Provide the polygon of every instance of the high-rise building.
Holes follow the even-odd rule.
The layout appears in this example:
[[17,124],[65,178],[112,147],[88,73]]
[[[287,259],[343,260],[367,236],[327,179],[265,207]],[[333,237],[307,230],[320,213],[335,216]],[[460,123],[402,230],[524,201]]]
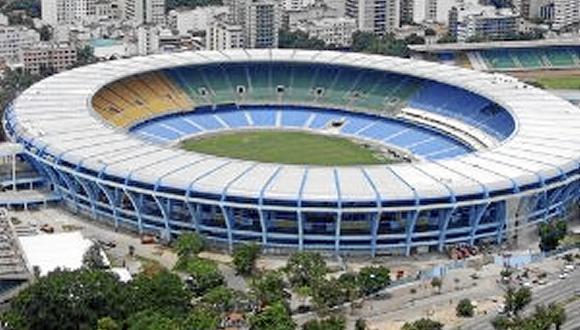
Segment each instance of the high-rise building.
[[244,33],[243,28],[241,25],[229,23],[227,20],[227,15],[220,15],[215,18],[208,26],[206,33],[206,49],[211,50],[224,50],[244,47]]
[[448,35],[454,38],[457,38],[458,20],[458,9],[457,7],[453,7],[449,10],[448,17]]
[[341,47],[347,47],[351,45],[353,32],[357,29],[356,21],[353,18],[339,17],[333,18],[324,18],[312,21],[304,21],[297,29],[304,31],[310,36],[324,41],[328,45],[333,45]]
[[246,17],[245,10],[246,12],[247,3],[251,0],[223,0],[223,4],[227,7],[229,11],[227,17],[227,21],[233,24],[244,25],[245,19],[246,21]]
[[41,12],[42,19],[45,23],[55,27],[60,24],[69,24],[82,22],[95,15],[95,11],[96,0],[42,0],[41,5]]
[[405,24],[409,24],[413,23],[413,13],[414,1],[412,0],[401,0],[400,3],[400,23],[401,25]]
[[378,35],[383,35],[392,31],[400,25],[400,15],[399,0],[346,0],[346,17],[354,18],[357,22],[358,30],[373,32]]
[[23,51],[23,57],[24,69],[31,74],[39,74],[43,72],[48,72],[55,73],[63,71],[69,68],[75,64],[77,60],[77,52],[75,47],[69,46],[64,46],[49,44],[43,44],[25,48]]
[[0,58],[2,58],[8,62],[17,63],[22,62],[22,52],[24,48],[31,47],[39,43],[40,41],[40,36],[38,32],[32,29],[30,29],[24,26],[0,26]]
[[580,0],[553,0],[554,7],[552,28],[555,30],[561,30],[572,25],[580,23]]
[[243,27],[245,31],[245,46],[248,48],[278,48],[278,41],[279,31],[281,24],[281,12],[278,1],[273,0],[249,0],[245,10],[246,18]]
[[165,24],[165,0],[123,0],[122,5],[125,19],[133,22],[137,24],[158,24],[160,25]]
[[457,37],[458,41],[466,41],[473,38],[478,38],[488,40],[501,40],[517,33],[518,29],[519,16],[508,9],[498,10],[492,7],[480,7],[477,11],[473,12],[460,13],[459,22],[457,25]]
[[159,28],[155,26],[149,25],[142,25],[136,30],[137,36],[137,51],[138,55],[147,55],[157,53],[159,52],[160,32]]

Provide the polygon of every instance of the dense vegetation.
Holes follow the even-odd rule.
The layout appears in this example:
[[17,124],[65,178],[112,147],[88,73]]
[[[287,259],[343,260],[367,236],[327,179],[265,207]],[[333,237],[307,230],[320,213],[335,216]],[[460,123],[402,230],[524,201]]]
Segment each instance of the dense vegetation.
[[567,222],[563,220],[556,220],[546,223],[540,223],[538,227],[538,231],[540,239],[540,249],[544,251],[549,251],[553,250],[557,248],[561,240],[566,236],[567,228]]
[[[358,273],[346,273],[337,278],[329,276],[328,266],[320,254],[311,252],[298,252],[292,255],[284,268],[276,271],[262,271],[254,267],[259,251],[255,245],[243,245],[236,247],[237,261],[233,262],[238,271],[248,276],[249,291],[241,292],[225,286],[225,281],[215,262],[201,258],[199,254],[206,247],[203,238],[196,234],[184,234],[172,245],[179,258],[173,272],[159,267],[144,267],[144,271],[127,283],[122,282],[105,268],[99,248],[95,246],[88,250],[83,259],[84,265],[82,269],[74,271],[58,270],[36,280],[16,297],[10,307],[1,317],[8,330],[96,329],[103,330],[137,329],[142,330],[214,330],[223,325],[223,320],[233,313],[244,315],[245,322],[254,330],[292,330],[297,327],[291,316],[290,305],[290,290],[301,296],[309,296],[315,311],[322,317],[306,323],[302,329],[341,330],[345,328],[345,317],[330,314],[331,309],[336,306],[382,290],[390,284],[390,270],[381,266],[363,267]],[[362,319],[357,321],[356,329],[361,330],[367,327]]]

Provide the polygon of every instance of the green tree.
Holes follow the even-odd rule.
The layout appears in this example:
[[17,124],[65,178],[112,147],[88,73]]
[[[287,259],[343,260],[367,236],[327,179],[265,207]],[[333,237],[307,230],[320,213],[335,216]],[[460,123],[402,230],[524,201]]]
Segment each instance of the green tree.
[[119,282],[117,277],[112,273],[83,269],[74,271],[57,270],[37,280],[21,292],[12,300],[9,310],[3,315],[3,319],[8,322],[7,329],[35,329],[52,330],[95,329],[99,319],[106,317],[119,320],[124,319],[132,312],[128,302],[127,291],[124,284]]
[[358,278],[358,274],[352,273],[347,272],[340,275],[338,279],[339,285],[344,293],[345,299],[348,301],[353,301],[361,296],[361,291],[359,287]]
[[411,45],[418,44],[425,44],[425,38],[420,36],[415,33],[413,33],[405,38],[404,40],[407,44]]
[[200,296],[214,288],[220,286],[224,283],[224,278],[219,270],[217,265],[214,261],[203,259],[196,257],[192,257],[188,258],[180,258],[175,267],[176,270],[183,272],[189,275],[187,283],[195,296]]
[[91,45],[87,45],[85,46],[77,49],[77,61],[74,66],[76,67],[85,65],[90,64],[96,62],[96,58],[94,55],[94,49]]
[[404,57],[408,57],[409,53],[409,49],[405,40],[398,39],[397,40],[393,34],[387,34],[383,36],[377,36],[371,32],[356,31],[352,37],[353,39],[351,49],[352,51],[393,56]]
[[97,323],[97,330],[120,330],[121,328],[116,321],[109,317],[104,317],[100,319],[99,319]]
[[260,276],[253,279],[251,285],[252,291],[256,298],[260,303],[263,306],[271,305],[278,302],[284,302],[286,294],[285,295],[284,288],[285,284],[281,273],[277,271],[270,271],[264,273]]
[[316,285],[312,289],[312,297],[313,301],[317,308],[319,312],[323,314],[328,311],[329,308],[339,305],[347,301],[348,297],[346,292],[337,279],[323,279],[318,281]]
[[491,320],[491,324],[495,330],[507,330],[511,328],[512,327],[512,323],[511,319],[505,316],[497,316]]
[[107,268],[100,246],[97,244],[92,244],[86,251],[83,256],[82,262],[84,267],[95,270],[103,269]]
[[475,310],[473,305],[471,302],[471,300],[466,298],[467,299],[464,299],[460,300],[456,307],[456,315],[460,317],[473,317],[474,315],[474,310]]
[[42,41],[49,41],[52,39],[53,35],[53,30],[51,26],[49,25],[44,25],[39,29],[40,39]]
[[293,287],[310,287],[322,279],[327,272],[327,264],[319,253],[311,252],[296,252],[287,260],[286,271],[288,279]]
[[205,294],[201,298],[201,302],[211,307],[218,312],[223,313],[236,309],[238,303],[236,299],[237,293],[232,289],[226,287],[221,285],[210,290]]
[[431,285],[432,287],[437,289],[438,293],[442,292],[441,291],[442,285],[443,284],[441,278],[437,277],[434,277],[431,281]]
[[165,315],[171,318],[185,315],[188,311],[190,307],[191,296],[190,292],[186,290],[179,276],[166,270],[163,270],[151,276],[141,274],[134,279],[131,283],[131,287],[134,310],[140,311],[145,310],[153,310],[160,314]]
[[236,247],[233,254],[233,262],[236,270],[238,274],[247,275],[251,274],[254,270],[256,261],[260,254],[260,247],[255,244],[243,244]]
[[556,330],[560,330],[561,326],[566,322],[567,318],[566,312],[564,307],[560,304],[550,304],[548,307],[549,312],[551,320],[554,325]]
[[441,44],[448,43],[453,43],[457,42],[457,38],[451,35],[448,34],[442,37],[437,40],[437,43]]
[[566,221],[560,220],[556,220],[551,222],[545,223],[540,223],[538,226],[539,235],[540,239],[540,249],[543,251],[549,251],[553,250],[558,247],[560,241],[565,237],[567,230],[567,225]]
[[306,49],[322,50],[325,49],[332,48],[332,46],[327,47],[324,41],[310,36],[305,32],[299,30],[295,31],[291,31],[283,29],[279,31],[279,48]]
[[367,326],[366,321],[365,319],[360,318],[356,320],[355,325],[355,330],[367,330]]
[[425,318],[423,318],[413,322],[409,322],[405,323],[401,329],[402,330],[442,330],[444,325],[442,323],[429,319]]
[[250,330],[295,330],[296,325],[292,319],[288,310],[284,304],[280,302],[276,302],[250,318]]
[[507,290],[504,298],[505,300],[506,312],[516,315],[522,310],[531,302],[532,298],[532,293],[530,288],[523,287],[516,289],[510,286]]
[[320,320],[311,320],[305,323],[302,327],[303,330],[342,330],[346,329],[346,319],[342,316],[333,316]]
[[389,268],[382,266],[368,266],[362,268],[359,272],[357,279],[358,285],[362,294],[367,295],[377,292],[387,287],[390,283],[390,272]]
[[201,306],[196,306],[184,321],[181,328],[184,330],[214,330],[218,329],[220,321],[220,316],[215,310]]
[[179,322],[165,315],[154,310],[146,310],[137,313],[133,315],[129,318],[127,322],[128,326],[128,330],[174,330],[179,329]]
[[174,249],[179,257],[191,257],[196,255],[203,251],[205,244],[205,240],[200,234],[191,232],[187,232],[181,234],[175,241],[173,245]]

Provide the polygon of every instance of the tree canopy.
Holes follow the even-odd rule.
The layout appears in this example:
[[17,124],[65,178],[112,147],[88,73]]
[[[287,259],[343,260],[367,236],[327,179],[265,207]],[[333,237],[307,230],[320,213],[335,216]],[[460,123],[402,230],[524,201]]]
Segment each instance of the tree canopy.
[[540,239],[540,249],[544,251],[549,251],[553,250],[557,248],[561,240],[565,237],[567,230],[567,222],[563,220],[556,220],[551,222],[545,223],[539,223],[538,228]]
[[473,317],[475,309],[470,299],[465,298],[465,299],[460,300],[456,308],[456,315],[460,317]]
[[335,48],[330,45],[327,46],[324,41],[310,36],[305,32],[299,30],[295,31],[291,31],[283,29],[279,31],[279,48],[287,48],[306,49],[321,50]]
[[224,278],[214,261],[204,259],[197,257],[190,257],[188,258],[180,258],[175,266],[175,270],[181,271],[189,275],[187,282],[191,291],[193,292],[195,296],[200,296],[206,293],[212,289],[221,285],[224,283]]
[[238,274],[246,275],[250,275],[254,270],[256,261],[260,254],[260,247],[255,244],[243,244],[236,247],[233,254],[233,263]]
[[309,252],[296,252],[287,260],[286,271],[290,284],[294,287],[310,287],[318,282],[327,272],[327,264],[319,253]]
[[429,319],[425,318],[423,318],[413,322],[409,322],[405,323],[401,329],[402,330],[442,330],[444,325],[442,323]]
[[368,295],[379,291],[387,287],[390,283],[390,271],[387,267],[381,266],[368,266],[361,269],[358,274],[357,279],[358,284],[361,291],[364,295]]
[[383,36],[378,36],[371,32],[366,32],[358,31],[353,34],[353,39],[351,49],[352,51],[369,53],[403,57],[408,57],[409,53],[409,49],[405,40],[398,39],[397,40],[393,34],[387,34]]
[[251,330],[295,330],[296,325],[292,319],[289,312],[287,308],[282,302],[277,302],[272,305],[266,308],[252,317],[250,319]]
[[178,237],[173,244],[174,249],[179,257],[191,257],[198,254],[203,251],[205,245],[205,241],[203,237],[197,233],[189,232],[185,232]]
[[342,330],[346,329],[346,319],[342,316],[332,316],[327,318],[319,320],[312,320],[305,323],[302,327],[303,330]]

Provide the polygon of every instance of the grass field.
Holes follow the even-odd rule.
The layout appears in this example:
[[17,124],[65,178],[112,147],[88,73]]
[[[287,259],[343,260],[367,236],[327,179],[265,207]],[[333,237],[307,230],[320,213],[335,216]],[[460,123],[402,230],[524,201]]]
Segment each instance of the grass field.
[[386,164],[394,162],[384,157],[380,152],[345,138],[313,134],[305,132],[281,131],[249,131],[245,132],[226,133],[191,139],[183,142],[180,146],[186,150],[226,157],[265,162],[292,164],[302,164],[332,166],[338,166],[372,164]]
[[548,89],[580,89],[580,76],[569,76],[565,77],[541,77],[536,80],[543,86]]
[[528,82],[534,82],[546,89],[580,89],[580,69],[570,69],[568,70],[539,70],[514,72],[508,73],[514,76],[521,80]]

